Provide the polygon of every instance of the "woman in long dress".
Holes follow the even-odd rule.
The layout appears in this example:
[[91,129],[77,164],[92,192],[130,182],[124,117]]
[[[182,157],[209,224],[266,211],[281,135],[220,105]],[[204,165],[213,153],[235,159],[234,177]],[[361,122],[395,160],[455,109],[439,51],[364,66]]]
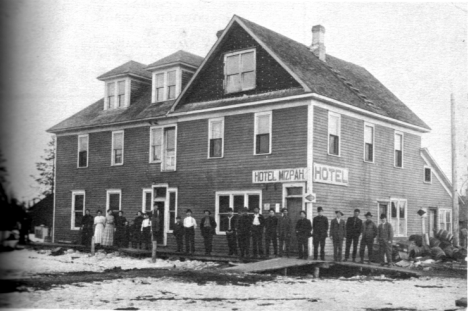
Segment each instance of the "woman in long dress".
[[93,234],[93,230],[94,220],[92,215],[90,214],[90,210],[86,209],[85,215],[82,219],[81,227],[82,233],[82,244],[86,246],[86,247],[90,247],[91,245],[91,241]]
[[114,239],[115,223],[114,217],[112,213],[112,210],[109,209],[107,212],[105,229],[104,230],[102,240],[102,245],[107,246],[113,246]]
[[103,215],[102,217],[102,213],[99,209],[97,212],[97,216],[94,219],[94,237],[95,245],[98,246],[102,243],[102,241],[103,233],[106,221],[106,219]]

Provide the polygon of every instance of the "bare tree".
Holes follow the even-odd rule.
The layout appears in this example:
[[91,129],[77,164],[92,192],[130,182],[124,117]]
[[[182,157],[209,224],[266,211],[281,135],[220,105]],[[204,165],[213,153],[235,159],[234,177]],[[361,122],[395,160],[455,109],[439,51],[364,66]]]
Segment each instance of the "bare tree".
[[40,195],[44,197],[50,194],[54,194],[54,187],[55,171],[54,164],[55,166],[56,146],[55,137],[51,137],[53,138],[48,142],[46,150],[44,148],[45,155],[41,156],[42,161],[36,163],[36,168],[40,174],[38,176],[30,175],[38,183],[41,192]]

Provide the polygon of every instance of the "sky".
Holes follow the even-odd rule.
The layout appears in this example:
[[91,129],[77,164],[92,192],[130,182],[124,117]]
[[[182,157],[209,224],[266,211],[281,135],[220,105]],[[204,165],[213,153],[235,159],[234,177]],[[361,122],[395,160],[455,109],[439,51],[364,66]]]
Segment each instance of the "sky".
[[325,41],[327,53],[366,68],[433,129],[423,136],[423,146],[427,147],[447,176],[451,178],[450,96],[453,92],[457,107],[457,132],[459,188],[468,177],[468,168],[467,37],[467,4],[446,2],[418,3],[279,1],[218,1],[206,0],[178,1],[114,0],[86,1],[3,0],[0,19],[2,47],[8,46],[1,58],[0,148],[6,160],[11,191],[21,200],[28,200],[38,195],[38,190],[31,176],[37,174],[35,163],[40,161],[51,135],[45,130],[104,97],[104,82],[95,79],[100,75],[130,60],[148,64],[181,49],[204,57],[216,40],[216,32],[226,26],[234,14],[238,15],[307,45],[312,42],[311,27],[319,23],[326,28]]

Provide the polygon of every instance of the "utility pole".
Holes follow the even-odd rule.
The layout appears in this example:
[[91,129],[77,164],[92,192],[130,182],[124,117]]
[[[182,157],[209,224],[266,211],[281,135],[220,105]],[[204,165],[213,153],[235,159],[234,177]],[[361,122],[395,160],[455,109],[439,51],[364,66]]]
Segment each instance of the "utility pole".
[[451,133],[452,155],[452,199],[453,221],[453,241],[455,246],[459,246],[459,208],[457,186],[457,159],[456,136],[456,107],[454,95],[452,92],[451,97]]

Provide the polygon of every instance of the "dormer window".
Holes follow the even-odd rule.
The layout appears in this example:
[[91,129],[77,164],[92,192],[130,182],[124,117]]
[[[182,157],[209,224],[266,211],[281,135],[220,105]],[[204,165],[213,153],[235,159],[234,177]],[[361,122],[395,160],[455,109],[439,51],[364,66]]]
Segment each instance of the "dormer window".
[[127,80],[117,80],[119,81],[106,82],[106,103],[105,108],[110,109],[123,108],[128,106],[127,102],[126,93]]
[[177,84],[177,70],[170,70],[163,72],[159,72],[154,75],[154,88],[155,86],[154,93],[154,102],[158,102],[175,99],[177,94],[176,90]]
[[256,59],[255,50],[250,50],[230,53],[226,54],[224,59],[225,65],[225,93],[232,93],[254,89],[256,86]]

